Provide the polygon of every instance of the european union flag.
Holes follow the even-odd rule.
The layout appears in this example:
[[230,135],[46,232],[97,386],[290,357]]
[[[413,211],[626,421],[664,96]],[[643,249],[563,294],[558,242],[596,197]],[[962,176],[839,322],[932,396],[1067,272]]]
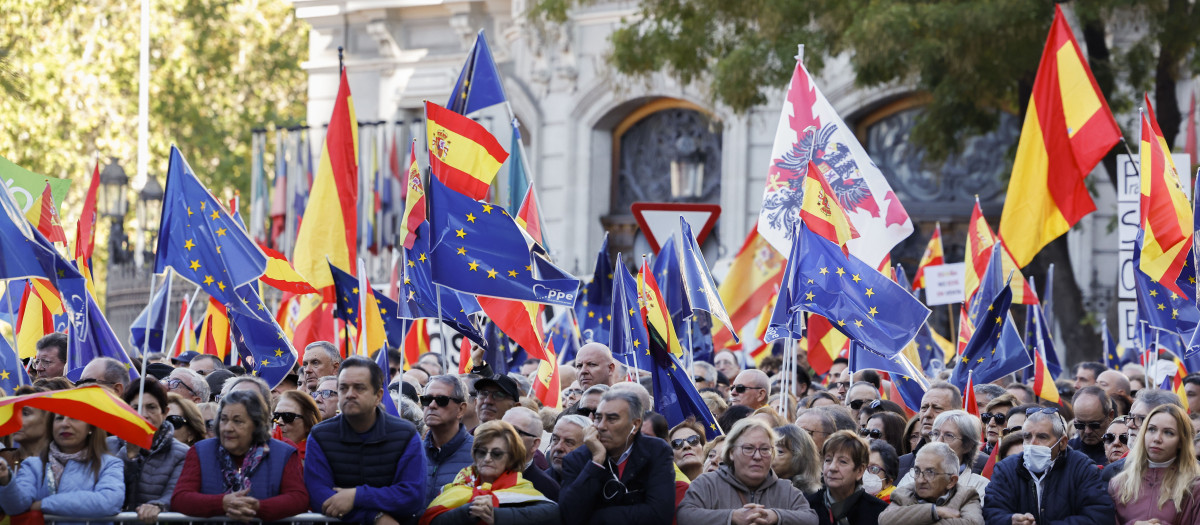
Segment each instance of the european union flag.
[[688,222],[681,215],[680,220],[682,233],[681,256],[680,264],[682,269],[685,294],[692,310],[701,310],[707,312],[720,321],[729,329],[735,343],[739,341],[738,335],[735,330],[721,298],[718,293],[716,285],[696,239]]
[[[359,280],[355,277],[330,263],[331,273],[333,277],[336,294],[336,300],[335,317],[357,327],[358,317],[357,311],[359,303]],[[384,326],[389,347],[394,348],[401,348],[405,334],[404,326],[400,318],[394,315],[398,308],[397,303],[378,290],[371,290],[380,311]]]
[[431,178],[429,191],[432,268],[432,279],[434,283],[467,293],[570,307],[575,304],[579,281],[532,252],[533,242],[501,207],[477,201],[447,187],[435,178]]
[[861,370],[872,369],[887,372],[905,404],[909,407],[920,407],[922,398],[929,387],[929,382],[919,369],[906,357],[902,354],[886,357],[872,350],[852,339],[850,343],[848,366],[851,372],[857,372]]
[[683,280],[683,274],[674,235],[665,241],[651,265],[651,270],[659,287],[662,297],[678,334],[680,329],[682,320],[691,316],[692,307],[685,289],[686,285]]
[[484,356],[485,362],[491,364],[495,373],[505,373],[518,370],[520,366],[527,358],[522,349],[517,345],[493,323],[488,321],[482,330],[486,341]]
[[1104,353],[1103,361],[1105,366],[1113,370],[1120,370],[1125,364],[1137,362],[1136,352],[1131,358],[1129,350],[1118,344],[1112,336],[1110,331],[1107,326],[1107,320],[1102,317],[1101,321],[1100,334],[1102,338]]
[[[1032,362],[1034,353],[1041,349],[1041,354],[1045,356],[1047,368],[1052,378],[1057,378],[1061,371],[1061,365],[1059,365],[1056,356],[1053,360],[1055,366],[1051,366],[1051,360],[1048,356],[1056,355],[1052,334],[1049,329],[1045,311],[1041,304],[1027,305],[1025,327],[1026,331],[1025,344]],[[1030,279],[1030,289],[1035,290],[1032,277]]]
[[[929,324],[924,322],[915,337],[914,342],[917,346],[921,370],[929,376],[934,376],[944,368],[944,352],[934,339]],[[898,264],[894,267],[895,275],[895,282],[919,300],[918,291],[913,289],[902,265]]]
[[58,290],[63,288],[57,283],[61,279],[82,279],[82,275],[73,265],[60,255],[50,242],[38,231],[31,226],[6,187],[0,193],[0,280],[24,278],[39,278],[48,279]]
[[712,319],[708,312],[694,312],[691,323],[686,323],[678,333],[682,343],[691,350],[693,362],[702,361],[712,363],[714,356],[714,344],[712,332]]
[[655,411],[663,415],[670,428],[692,417],[705,428],[706,438],[710,440],[722,434],[715,418],[697,390],[686,367],[673,355],[665,351],[657,351],[654,357],[652,372],[654,403]]
[[106,319],[82,279],[60,279],[60,291],[64,299],[64,305],[70,304],[67,362],[65,376],[73,382],[78,381],[85,366],[93,360],[100,357],[110,357],[122,362],[129,370],[130,380],[141,377],[131,361],[111,326]]
[[[1151,327],[1173,333],[1182,334],[1194,332],[1200,320],[1200,312],[1197,308],[1196,303],[1173,292],[1160,283],[1155,281],[1140,269],[1140,255],[1143,234],[1140,230],[1134,241],[1133,263],[1139,319],[1147,322]],[[1184,290],[1193,289],[1194,285],[1178,284]],[[1182,272],[1186,274],[1193,265],[1188,264]]]
[[[251,374],[261,378],[274,388],[290,373],[296,361],[296,351],[278,323],[270,316],[270,312],[252,285],[245,285],[237,290],[237,304],[242,307],[228,309],[232,340]],[[248,312],[260,312],[259,316]]]
[[499,74],[487,44],[484,32],[482,28],[478,33],[473,47],[469,54],[455,86],[450,99],[445,107],[463,115],[506,101]]
[[[1008,374],[1021,370],[1033,364],[1008,312],[1012,299],[1012,292],[1006,282],[1000,292],[988,305],[986,309],[981,308],[980,322],[960,358],[960,362],[954,369],[950,382],[964,389],[968,379],[968,372],[972,372],[976,385],[998,380]],[[985,297],[976,295],[977,300],[981,300]]]
[[130,329],[130,345],[142,352],[157,352],[161,350],[166,328],[166,319],[170,305],[171,283],[170,273],[168,273],[149,304],[143,309],[135,319]]
[[642,370],[652,370],[653,362],[649,346],[649,334],[641,316],[637,283],[623,262],[620,254],[618,254],[614,275],[612,298],[612,327],[608,344],[614,358],[630,367]]
[[250,316],[264,315],[266,319],[271,319],[270,312],[262,313],[246,309],[236,290],[243,285],[256,281],[265,271],[267,259],[241,226],[221,206],[218,201],[198,179],[176,147],[172,146],[170,156],[155,263],[155,273],[163,273],[169,266],[231,310],[240,310]]
[[[488,347],[485,337],[470,319],[468,315],[481,309],[474,297],[449,290],[443,290],[433,284],[429,244],[429,222],[424,222],[418,226],[416,239],[411,249],[403,249],[401,280],[398,285],[400,295],[396,310],[396,317],[403,319],[437,318],[478,345]],[[439,315],[437,294],[441,294],[441,310]]]
[[0,336],[0,386],[6,395],[13,395],[16,388],[22,385],[30,385],[31,381],[15,350],[11,346],[6,338]]
[[[384,373],[386,378],[385,383],[389,385],[392,379],[389,371],[390,367],[388,353],[388,349],[384,348],[377,351],[376,358],[376,362]],[[399,410],[390,394],[385,393],[381,404],[386,412],[397,417],[401,417]],[[385,390],[385,392],[390,392],[390,390]]]
[[[788,263],[789,282],[794,286],[788,297],[792,302],[788,307],[788,312],[807,311],[827,317],[840,332],[889,357],[902,351],[913,339],[930,314],[929,310],[906,290],[870,266],[853,256],[844,254],[837,245],[813,233],[801,221]],[[781,289],[780,303],[784,297]]]
[[[576,313],[583,343],[596,342],[608,343],[612,321],[611,311],[614,271],[608,250],[608,237],[606,233],[597,257],[592,280],[582,287],[576,307]],[[561,356],[566,352],[559,351]],[[556,345],[555,348],[562,348]]]

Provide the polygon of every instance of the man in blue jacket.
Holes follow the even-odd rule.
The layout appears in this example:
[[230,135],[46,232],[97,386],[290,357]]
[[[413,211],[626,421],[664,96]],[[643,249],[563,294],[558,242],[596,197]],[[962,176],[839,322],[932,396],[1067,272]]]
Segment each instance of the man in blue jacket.
[[306,450],[305,478],[312,509],[344,522],[378,524],[405,522],[424,510],[426,479],[425,458],[416,429],[410,422],[386,413],[380,406],[384,392],[382,369],[372,360],[358,355],[343,361],[337,375],[340,414],[315,426],[310,433]]
[[424,410],[424,421],[429,430],[424,439],[424,446],[427,462],[427,484],[424,505],[428,506],[446,484],[450,484],[462,469],[473,464],[472,452],[473,438],[462,423],[463,416],[467,408],[465,387],[458,377],[450,375],[438,375],[430,378],[426,386],[425,394],[419,398]]
[[983,513],[987,525],[1043,525],[1056,524],[1077,525],[1112,522],[1114,514],[1113,503],[1094,463],[1084,454],[1069,449],[1067,445],[1065,423],[1055,408],[1031,408],[1023,425],[1024,449],[1022,453],[1005,459],[996,465],[993,476],[987,487]]

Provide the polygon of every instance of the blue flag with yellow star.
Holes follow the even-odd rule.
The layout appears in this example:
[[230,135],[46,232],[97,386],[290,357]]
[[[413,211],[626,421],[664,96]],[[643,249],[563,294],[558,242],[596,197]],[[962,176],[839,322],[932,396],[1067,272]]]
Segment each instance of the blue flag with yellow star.
[[[914,342],[917,346],[920,363],[916,363],[927,376],[934,376],[945,367],[945,358],[943,350],[933,337],[932,330],[927,321],[922,326],[915,337]],[[894,267],[896,283],[919,299],[918,291],[913,289],[902,265],[898,264]]]
[[[246,365],[247,370],[250,374],[261,378],[274,388],[290,373],[297,360],[296,351],[278,323],[268,315],[270,311],[265,305],[255,289],[255,285],[251,284],[237,288],[238,303],[242,308],[228,308],[229,319],[233,343],[236,345],[240,357]],[[247,312],[266,312],[266,319]]]
[[0,386],[6,395],[13,395],[16,388],[22,385],[27,385],[32,383],[16,352],[5,337],[0,336]]
[[639,303],[639,295],[636,281],[623,262],[619,253],[614,273],[612,297],[612,325],[608,345],[615,359],[629,367],[641,370],[650,370],[653,365],[649,345],[649,333],[642,320]]
[[688,222],[681,215],[680,219],[682,234],[680,265],[682,269],[684,291],[691,310],[701,310],[709,313],[729,329],[735,343],[740,341],[717,289],[716,285],[697,241]]
[[[900,353],[913,339],[930,314],[930,310],[907,291],[872,267],[853,256],[844,254],[839,246],[813,233],[802,221],[798,228],[786,271],[788,275],[787,282],[793,287],[788,295],[787,310],[794,319],[801,310],[823,315],[842,333],[887,357]],[[778,301],[782,303],[785,297],[781,288]]]
[[1107,319],[1103,318],[1101,320],[1100,332],[1104,349],[1103,364],[1108,368],[1114,370],[1120,370],[1126,363],[1136,363],[1138,360],[1135,352],[1129,352],[1123,345],[1119,345],[1112,335],[1107,326]]
[[[335,317],[357,327],[359,298],[359,279],[330,263],[331,273],[333,277],[336,297]],[[372,294],[380,310],[389,347],[394,348],[401,348],[405,333],[403,321],[394,314],[398,308],[397,303],[378,290],[372,290]]]
[[[381,402],[382,406],[387,413],[397,417],[402,417],[399,410],[391,396],[390,391],[387,387],[391,382],[393,378],[390,373],[390,364],[388,354],[388,348],[377,350],[375,358],[376,363],[381,369],[385,376],[385,393]],[[398,320],[402,325],[405,322]]]
[[[586,284],[582,286],[576,306],[576,314],[583,343],[595,342],[608,343],[612,319],[611,314],[614,270],[608,251],[608,234],[606,233],[596,259],[592,279]],[[560,349],[559,356],[565,355]],[[556,349],[563,348],[556,345]]]
[[655,351],[652,372],[654,404],[654,410],[666,419],[669,427],[673,427],[692,417],[705,428],[706,439],[710,440],[722,434],[722,429],[718,426],[715,418],[697,390],[690,373],[676,357],[665,350]]
[[502,207],[474,200],[445,186],[436,178],[432,178],[427,196],[430,202],[431,262],[433,283],[466,293],[573,307],[579,288],[579,281],[533,252],[535,244]]
[[[48,279],[56,289],[63,290],[57,281],[67,279],[84,279],[76,267],[59,254],[50,241],[36,229],[31,226],[5,185],[0,184],[0,280],[31,278]],[[16,300],[19,303],[20,296],[14,289]]]
[[[1200,312],[1197,308],[1196,303],[1173,292],[1141,271],[1139,264],[1142,241],[1142,233],[1140,230],[1134,242],[1133,264],[1139,319],[1148,322],[1150,327],[1182,335],[1194,332],[1200,319]],[[1191,284],[1180,285],[1183,290],[1193,289]],[[1188,264],[1183,271],[1186,272],[1192,265]]]
[[674,235],[666,240],[652,262],[651,270],[658,285],[668,312],[673,322],[676,333],[680,333],[683,319],[691,316],[692,306],[687,295],[678,250]]
[[[250,316],[259,316],[264,314],[246,308],[236,289],[245,284],[255,282],[265,271],[267,258],[241,226],[221,206],[219,202],[199,180],[176,147],[171,147],[155,262],[155,273],[162,273],[170,267],[224,305],[232,312],[237,309]],[[272,319],[269,310],[264,319]]]
[[905,404],[909,407],[920,407],[922,398],[929,387],[929,382],[922,372],[908,358],[901,354],[890,357],[886,357],[868,348],[855,340],[851,340],[848,356],[848,366],[851,372],[857,372],[861,370],[871,369],[887,372]]
[[[403,319],[438,318],[455,330],[480,346],[487,347],[487,341],[479,328],[470,320],[469,315],[481,309],[472,296],[437,287],[433,282],[429,245],[429,223],[425,221],[418,226],[415,240],[411,249],[401,248],[403,252],[402,266],[398,288],[400,295],[395,317]],[[387,320],[388,315],[384,314],[388,327],[390,345],[391,321]],[[437,294],[441,294],[441,310],[439,315]]]
[[[960,361],[954,369],[950,382],[961,389],[965,388],[968,378],[968,372],[972,372],[976,384],[991,382],[1032,365],[1032,361],[1008,311],[1012,301],[1012,292],[1006,284],[1000,293],[991,301],[981,317],[981,321],[960,357]],[[977,301],[984,298],[977,295]]]
[[[1043,356],[1057,355],[1054,345],[1052,334],[1049,330],[1045,312],[1040,304],[1035,303],[1026,307],[1025,332],[1026,330],[1025,344],[1031,360],[1033,360],[1034,354],[1040,348],[1044,348]],[[1056,357],[1052,360],[1047,356],[1046,361],[1047,368],[1052,378],[1057,378],[1061,372],[1061,368]],[[1032,278],[1030,278],[1030,290],[1037,290],[1033,286]]]

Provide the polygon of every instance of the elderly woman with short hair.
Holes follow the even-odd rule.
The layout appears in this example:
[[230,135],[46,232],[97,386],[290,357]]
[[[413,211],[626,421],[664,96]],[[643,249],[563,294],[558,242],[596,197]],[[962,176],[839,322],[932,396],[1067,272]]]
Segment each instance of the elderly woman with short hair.
[[694,480],[703,473],[704,460],[703,451],[707,442],[703,427],[700,423],[690,420],[685,420],[669,430],[667,436],[668,443],[672,446],[675,465],[690,481]]
[[275,431],[281,436],[295,443],[302,462],[305,458],[307,439],[312,428],[321,421],[322,417],[318,406],[311,396],[298,390],[289,390],[281,393],[272,416]]
[[866,440],[847,429],[833,433],[825,442],[822,451],[822,462],[823,488],[815,494],[808,496],[808,502],[817,513],[821,525],[874,525],[878,523],[878,516],[888,505],[864,491],[861,481],[869,462],[869,445]]
[[702,475],[692,482],[678,508],[676,517],[678,523],[708,525],[740,524],[745,523],[818,524],[817,515],[809,506],[803,493],[791,485],[790,481],[779,478],[771,468],[777,438],[773,430],[759,419],[747,418],[735,424],[728,435],[723,464],[716,471]]
[[925,446],[917,453],[911,471],[916,479],[914,484],[899,488],[892,493],[890,506],[878,517],[881,523],[900,525],[932,525],[936,523],[948,525],[971,525],[984,523],[979,495],[973,487],[958,484],[959,454],[944,442],[933,442]]
[[234,391],[223,394],[218,408],[216,437],[201,441],[189,450],[171,502],[172,510],[196,517],[226,516],[236,521],[249,521],[257,518],[263,521],[275,521],[304,512],[309,507],[309,496],[303,480],[303,466],[295,448],[281,441],[270,438],[270,420],[268,402],[256,389]]
[[[959,456],[960,470],[958,477],[958,484],[972,487],[978,492],[982,501],[989,480],[973,471],[972,466],[976,461],[981,441],[980,419],[960,409],[943,412],[935,419],[930,437],[930,442],[941,442],[946,444]],[[911,486],[915,480],[911,469],[897,485],[900,487]]]

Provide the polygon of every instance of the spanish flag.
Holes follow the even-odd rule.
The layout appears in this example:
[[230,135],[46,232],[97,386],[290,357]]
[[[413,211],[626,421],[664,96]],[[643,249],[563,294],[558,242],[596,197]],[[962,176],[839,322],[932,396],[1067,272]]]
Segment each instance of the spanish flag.
[[1140,267],[1148,276],[1182,297],[1191,297],[1175,283],[1187,261],[1193,238],[1193,214],[1183,190],[1177,170],[1171,158],[1169,148],[1156,120],[1150,100],[1146,94],[1145,99],[1146,108],[1142,115],[1141,156],[1141,188],[1140,207],[1141,223],[1144,234]]
[[40,232],[51,242],[60,242],[66,244],[67,240],[53,199],[49,182],[47,182],[43,192],[26,213],[26,217],[32,226]]
[[315,288],[323,294],[326,302],[334,301],[333,279],[329,269],[329,263],[342,268],[353,268],[357,258],[356,245],[358,233],[357,215],[358,187],[358,130],[354,107],[345,70],[341,73],[339,87],[312,189],[297,236],[293,257],[295,268]]
[[470,119],[426,100],[427,137],[432,173],[448,187],[476,200],[484,199],[496,174],[509,155],[494,137],[481,125]]
[[412,249],[415,243],[419,226],[426,221],[427,215],[425,193],[423,188],[420,170],[416,155],[416,139],[413,139],[410,151],[410,160],[405,182],[405,206],[398,231],[403,237],[402,243],[405,249]]
[[641,304],[641,313],[649,335],[651,345],[671,354],[682,360],[684,356],[682,348],[674,329],[674,324],[666,307],[662,294],[646,259],[644,257],[642,268],[637,277],[639,300]]
[[941,238],[940,226],[940,222],[937,224],[919,264],[912,283],[912,289],[915,290],[925,287],[924,274],[926,267],[931,266],[944,264],[944,251]]
[[[755,228],[750,231],[730,267],[725,278],[718,287],[718,293],[730,316],[734,330],[740,330],[762,311],[772,295],[781,285],[785,263],[785,259]],[[714,318],[713,335],[714,348],[720,349],[730,346],[732,338],[729,330],[722,330],[720,325]]]
[[543,336],[545,332],[542,321],[543,304],[526,301],[521,301],[485,296],[477,296],[479,304],[485,314],[499,329],[519,346],[526,351],[528,356],[539,359],[548,359],[544,354],[544,343]]
[[530,184],[520,206],[515,220],[530,236],[533,240],[543,247],[545,247],[542,221],[540,217],[539,204],[537,200],[534,185]]
[[818,375],[827,374],[833,362],[848,346],[850,340],[847,336],[834,328],[828,319],[816,314],[810,314],[807,319],[806,328],[806,338],[809,364]]
[[201,325],[197,351],[202,354],[214,355],[224,361],[230,347],[230,336],[229,319],[226,307],[217,300],[210,297],[207,310]]
[[835,194],[819,168],[810,160],[803,184],[804,188],[800,217],[808,226],[811,231],[840,246],[844,253],[849,253],[845,243],[852,239],[858,237],[858,233],[850,223]]
[[430,351],[430,339],[426,318],[413,320],[404,339],[403,359],[403,369],[408,370],[418,361],[419,357],[425,353]]
[[156,428],[139,414],[138,412],[99,384],[70,389],[42,392],[21,396],[4,398],[0,403],[0,435],[10,434],[21,429],[21,408],[27,406],[62,415],[88,423],[141,448],[147,449],[151,447]]
[[1045,400],[1054,403],[1060,403],[1060,397],[1056,385],[1043,357],[1041,349],[1034,349],[1035,370],[1033,389],[1036,395]]
[[22,296],[15,328],[16,334],[16,350],[20,359],[33,359],[37,353],[36,344],[42,337],[55,331],[52,313],[45,303],[31,285],[26,285]]
[[292,266],[283,254],[260,243],[259,248],[267,255],[267,264],[265,272],[259,280],[281,291],[299,294],[308,294],[317,292]]
[[542,403],[547,408],[560,408],[560,382],[558,360],[552,339],[547,344],[533,383],[533,393]]
[[976,396],[974,390],[973,375],[973,371],[968,371],[968,380],[966,385],[962,392],[964,405],[963,409],[973,416],[978,418],[980,415]]
[[[970,221],[965,253],[966,260],[965,283],[965,291],[966,303],[970,303],[987,268],[994,244],[998,241],[990,226],[984,218],[977,199]],[[1013,304],[1035,304],[1036,298],[1023,277],[1011,254],[1005,249],[1002,255],[1003,267],[1003,274],[1006,278],[1011,272],[1013,276],[1010,286],[1013,292]]]
[[1084,216],[1096,209],[1085,185],[1084,178],[1121,138],[1121,132],[1084,58],[1060,7],[1056,6],[1056,12],[1038,70],[1020,138],[1000,223],[1000,237],[1004,239],[1017,267],[1026,266],[1043,247],[1067,231]]
[[[285,335],[289,334],[295,348],[299,349],[301,359],[303,359],[303,349],[313,342],[322,341],[334,342],[337,338],[337,329],[334,319],[334,303],[323,302],[322,295],[309,294],[286,299],[281,306],[281,313],[284,318],[280,323]],[[283,305],[287,305],[287,310],[283,309]]]

